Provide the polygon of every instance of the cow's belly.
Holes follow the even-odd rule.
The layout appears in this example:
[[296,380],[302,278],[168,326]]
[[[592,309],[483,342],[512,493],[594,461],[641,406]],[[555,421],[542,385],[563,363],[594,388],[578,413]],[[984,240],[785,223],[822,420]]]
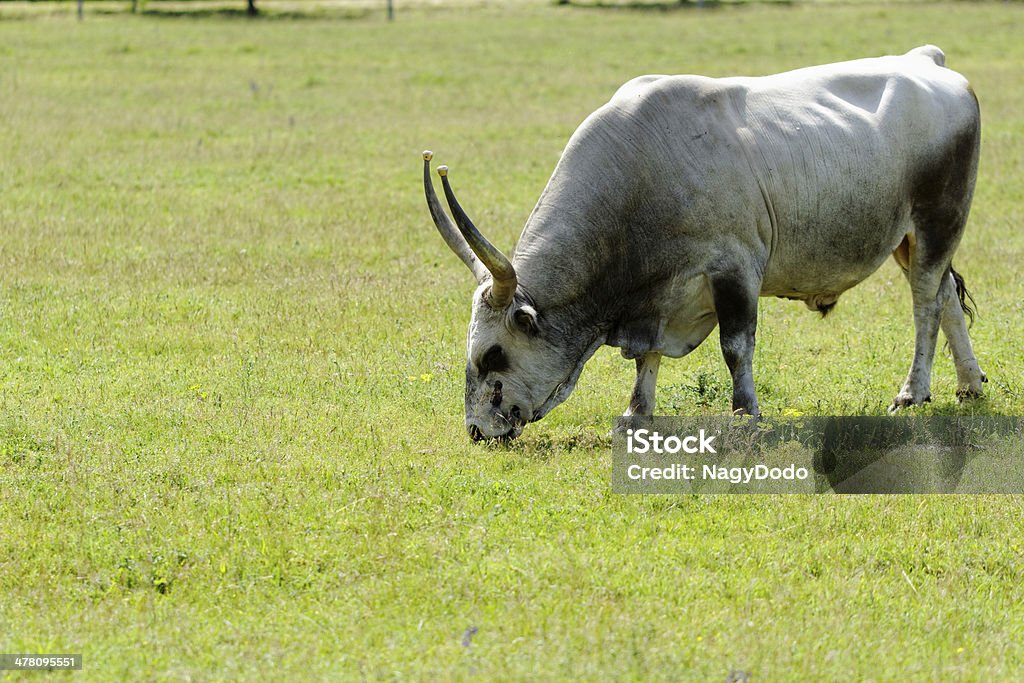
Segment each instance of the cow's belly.
[[775,249],[771,251],[762,282],[761,295],[809,300],[818,297],[835,297],[866,279],[880,267],[913,228],[909,218],[909,207],[879,209],[894,204],[882,200],[878,206],[861,206],[862,213],[843,211],[830,212],[788,229],[780,227]]
[[867,262],[826,262],[808,263],[802,272],[798,270],[788,270],[765,278],[761,288],[760,296],[773,296],[802,299],[817,295],[838,295],[863,281],[878,269],[888,255],[887,253]]

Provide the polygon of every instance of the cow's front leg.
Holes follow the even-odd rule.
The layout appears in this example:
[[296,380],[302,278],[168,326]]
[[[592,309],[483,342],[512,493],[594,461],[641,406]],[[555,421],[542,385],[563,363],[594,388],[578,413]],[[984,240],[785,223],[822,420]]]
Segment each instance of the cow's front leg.
[[649,416],[653,415],[655,404],[656,382],[661,358],[661,354],[651,351],[636,359],[636,379],[628,408],[624,416]]
[[712,293],[720,331],[720,341],[723,355],[732,377],[733,390],[732,405],[733,413],[759,415],[759,409],[754,386],[752,365],[757,317],[757,305],[759,286],[747,281],[740,272],[712,278]]

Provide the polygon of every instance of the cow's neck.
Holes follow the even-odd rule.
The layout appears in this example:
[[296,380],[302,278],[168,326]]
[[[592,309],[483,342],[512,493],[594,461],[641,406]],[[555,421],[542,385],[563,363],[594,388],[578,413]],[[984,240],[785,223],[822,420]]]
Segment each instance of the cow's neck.
[[643,297],[665,274],[660,272],[661,255],[649,253],[644,244],[648,231],[635,223],[635,216],[645,214],[635,205],[637,192],[624,192],[620,181],[604,181],[616,187],[616,192],[601,189],[601,179],[592,180],[578,179],[570,183],[559,182],[556,172],[531,216],[516,248],[514,263],[521,285],[531,295],[541,313],[558,320],[560,325],[575,326],[605,332],[616,325],[627,312],[631,302]]

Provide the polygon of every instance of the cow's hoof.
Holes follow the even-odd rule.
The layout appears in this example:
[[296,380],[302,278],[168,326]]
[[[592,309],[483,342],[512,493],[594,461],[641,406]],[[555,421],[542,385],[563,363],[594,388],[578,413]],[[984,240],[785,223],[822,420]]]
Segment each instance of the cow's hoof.
[[956,392],[957,401],[961,403],[966,400],[977,399],[983,397],[983,390],[979,387],[966,387],[962,388],[958,388]]
[[612,430],[612,434],[625,434],[629,429],[646,428],[652,427],[654,421],[652,415],[634,415],[627,413],[617,419],[615,424]]
[[931,402],[931,395],[929,394],[922,399],[918,400],[913,395],[906,391],[901,391],[894,399],[888,410],[890,415],[902,408],[929,402]]

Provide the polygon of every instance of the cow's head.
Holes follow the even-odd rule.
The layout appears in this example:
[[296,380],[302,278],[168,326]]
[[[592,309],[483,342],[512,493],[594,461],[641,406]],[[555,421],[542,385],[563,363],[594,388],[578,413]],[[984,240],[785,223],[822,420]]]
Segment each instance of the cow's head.
[[430,175],[431,152],[424,152],[424,187],[427,203],[436,226],[448,245],[472,271],[477,281],[468,333],[465,402],[467,431],[474,440],[489,438],[511,439],[520,435],[526,423],[540,419],[570,394],[592,349],[576,350],[566,343],[566,331],[549,324],[519,283],[512,263],[478,231],[456,200],[447,176],[447,167],[441,166],[438,170],[454,223],[443,210],[434,191]]

